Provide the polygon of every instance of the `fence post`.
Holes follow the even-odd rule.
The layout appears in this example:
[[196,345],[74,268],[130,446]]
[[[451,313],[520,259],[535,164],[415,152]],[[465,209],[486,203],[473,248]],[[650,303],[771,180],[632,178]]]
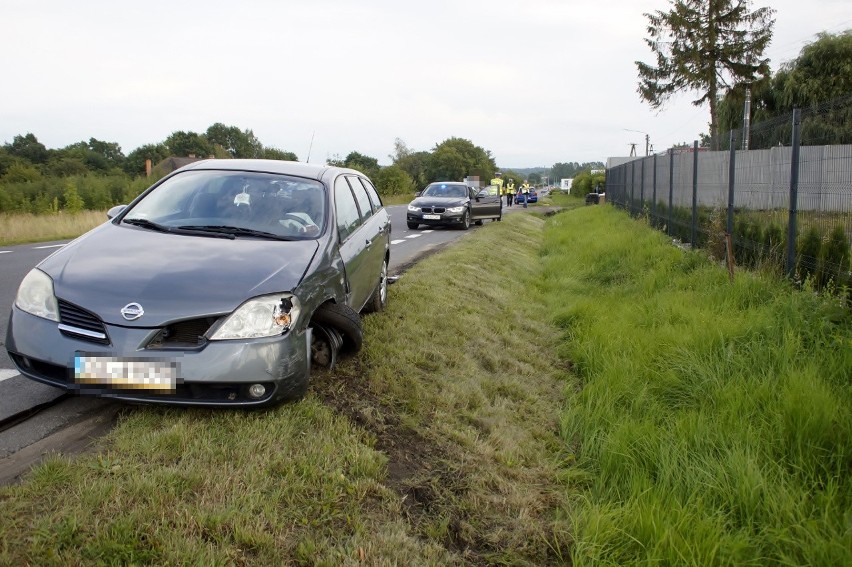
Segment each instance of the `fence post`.
[[629,210],[632,217],[634,215],[635,199],[634,195],[635,179],[635,160],[631,160],[631,178],[630,201],[630,208]]
[[697,217],[697,196],[698,174],[698,141],[695,139],[693,150],[693,170],[692,193],[692,208],[691,231],[691,248],[696,249]]
[[735,162],[736,158],[735,137],[736,130],[732,129],[730,132],[729,177],[729,184],[726,227],[726,235],[725,239],[727,264],[731,280],[733,280],[734,266],[733,236],[734,224],[735,178]]
[[654,154],[653,159],[653,170],[652,193],[651,216],[652,221],[652,225],[654,225],[656,218],[656,199],[657,177],[657,156],[658,155]]
[[789,211],[787,245],[786,272],[789,278],[793,279],[795,275],[795,258],[797,223],[797,200],[799,173],[800,135],[801,118],[800,109],[794,107],[793,112],[791,167],[789,203]]
[[644,199],[645,163],[646,159],[643,158],[642,160],[640,176],[640,213],[639,211],[640,217],[644,212]]
[[669,188],[668,211],[668,222],[667,220],[668,235],[672,236],[673,232],[672,228],[673,218],[673,180],[674,158],[674,154],[671,148],[668,150],[669,156]]

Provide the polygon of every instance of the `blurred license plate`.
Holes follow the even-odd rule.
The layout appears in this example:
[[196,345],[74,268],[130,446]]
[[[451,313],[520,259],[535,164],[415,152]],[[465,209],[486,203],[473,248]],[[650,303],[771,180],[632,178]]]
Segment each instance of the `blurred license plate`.
[[440,220],[441,216],[437,214],[424,214],[422,219],[429,220]]
[[178,364],[174,361],[146,358],[122,358],[98,356],[79,355],[75,356],[75,382],[79,384],[86,384],[103,385],[121,389],[137,389],[152,390],[164,392],[174,392],[177,379]]

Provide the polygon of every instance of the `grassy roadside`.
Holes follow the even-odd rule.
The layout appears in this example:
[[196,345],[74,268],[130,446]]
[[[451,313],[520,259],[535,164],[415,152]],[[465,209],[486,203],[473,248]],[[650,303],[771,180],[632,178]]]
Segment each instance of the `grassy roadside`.
[[128,408],[98,453],[74,458],[52,457],[19,486],[0,488],[0,564],[66,565],[99,563],[372,565],[791,564],[838,565],[852,563],[852,413],[852,326],[848,313],[811,294],[791,291],[785,284],[744,273],[731,285],[723,268],[671,246],[662,235],[608,207],[584,207],[546,219],[518,213],[470,232],[457,244],[415,265],[392,287],[388,311],[365,318],[365,350],[330,373],[317,375],[306,400],[260,413]]
[[797,292],[781,281],[740,272],[732,285],[723,269],[696,253],[684,253],[670,246],[664,236],[608,208],[593,207],[556,217],[546,230],[543,257],[547,295],[561,299],[553,304],[554,319],[562,328],[561,356],[572,360],[582,388],[572,392],[562,420],[562,437],[577,448],[577,478],[584,480],[571,508],[576,542],[573,555],[576,564],[813,565],[852,565],[852,317],[836,304],[806,292]]
[[0,246],[68,239],[74,238],[107,221],[106,211],[82,211],[78,213],[61,212],[53,214],[36,215],[25,213],[12,214],[0,213]]

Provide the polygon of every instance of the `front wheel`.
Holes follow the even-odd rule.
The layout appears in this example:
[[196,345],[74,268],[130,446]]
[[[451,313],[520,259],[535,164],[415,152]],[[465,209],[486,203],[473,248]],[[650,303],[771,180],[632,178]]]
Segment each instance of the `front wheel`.
[[320,325],[334,328],[342,335],[343,339],[342,350],[349,352],[356,352],[361,349],[363,342],[363,332],[362,323],[359,314],[351,308],[344,304],[326,303],[319,307],[312,317],[312,321]]
[[408,221],[407,222],[407,226],[410,230],[414,230],[418,228],[419,226],[419,224],[414,222]]
[[470,215],[470,211],[466,209],[463,215],[460,227],[461,230],[467,230],[470,228],[471,222]]

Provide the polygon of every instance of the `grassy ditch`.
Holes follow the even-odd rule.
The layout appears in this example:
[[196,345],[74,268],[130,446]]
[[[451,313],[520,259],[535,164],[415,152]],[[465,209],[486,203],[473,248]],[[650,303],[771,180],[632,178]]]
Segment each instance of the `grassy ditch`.
[[732,285],[723,269],[696,253],[684,253],[670,246],[663,235],[648,231],[616,211],[595,207],[556,217],[546,230],[542,256],[547,293],[553,300],[553,314],[562,331],[561,356],[572,361],[581,387],[572,393],[562,420],[562,437],[576,448],[576,477],[582,489],[571,508],[576,543],[572,555],[576,564],[621,564],[852,565],[852,389],[852,323],[849,312],[812,294],[792,291],[787,284],[740,271]]
[[96,453],[74,457],[51,456],[18,485],[0,489],[0,564],[411,565],[852,564],[852,415],[852,326],[849,313],[814,295],[792,291],[783,283],[740,272],[732,285],[724,269],[701,256],[672,247],[664,236],[606,206],[583,207],[570,199],[576,209],[549,218],[517,213],[469,232],[458,243],[416,264],[391,289],[389,310],[365,318],[365,349],[330,373],[316,375],[306,400],[259,413],[128,407]]

